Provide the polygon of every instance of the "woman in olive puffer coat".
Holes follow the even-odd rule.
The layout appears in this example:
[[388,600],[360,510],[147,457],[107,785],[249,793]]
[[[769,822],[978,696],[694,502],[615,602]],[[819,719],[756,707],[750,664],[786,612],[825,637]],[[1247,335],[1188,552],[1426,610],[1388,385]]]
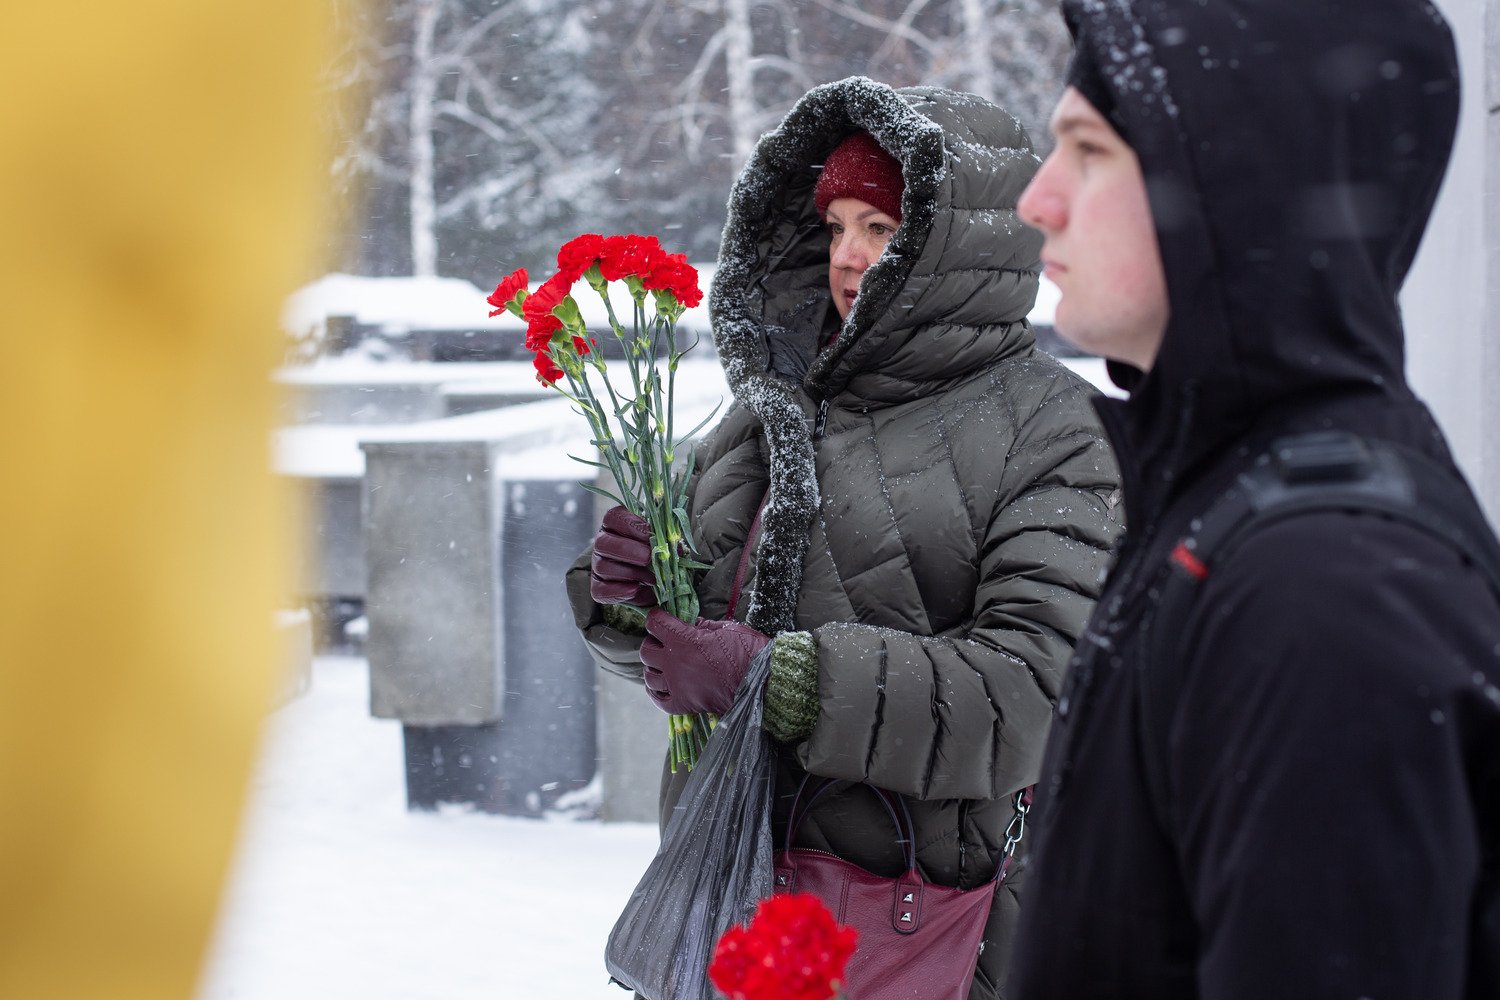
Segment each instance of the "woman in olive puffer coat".
[[[761,512],[733,618],[775,641],[766,699],[767,728],[782,742],[776,821],[781,826],[804,773],[878,786],[906,797],[915,824],[918,862],[928,880],[970,889],[994,876],[1017,791],[1035,781],[1051,711],[1073,644],[1091,610],[1120,527],[1117,467],[1092,412],[1090,386],[1036,348],[1026,317],[1037,293],[1039,236],[1018,222],[1014,204],[1038,165],[1024,130],[1008,113],[977,97],[928,87],[897,91],[860,77],[813,89],[758,146],[734,188],[710,302],[716,346],[736,400],[699,454],[689,502],[698,557],[712,566],[697,581],[704,618],[724,618],[748,536]],[[840,276],[838,247],[830,270],[830,241],[855,223],[814,202],[820,166],[847,137],[864,130],[897,162],[903,181],[884,251],[860,274]],[[827,850],[881,875],[900,874],[902,857],[879,799],[855,784],[820,804],[801,828],[797,845]],[[575,613],[593,654],[606,669],[641,679],[641,639],[591,597],[588,554],[568,574]],[[1014,864],[992,907],[971,999],[1000,995],[1024,872]],[[664,778],[663,816],[679,796],[686,772]],[[835,303],[841,280],[857,283],[858,298]]]

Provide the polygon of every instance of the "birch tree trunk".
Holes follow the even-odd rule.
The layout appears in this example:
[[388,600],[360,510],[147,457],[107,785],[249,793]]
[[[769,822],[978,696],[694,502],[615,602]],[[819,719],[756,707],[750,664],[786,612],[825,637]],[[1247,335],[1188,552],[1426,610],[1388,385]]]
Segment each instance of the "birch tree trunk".
[[961,0],[961,5],[967,66],[968,90],[987,100],[995,101],[994,71],[991,54],[992,36],[990,20],[985,9],[985,0]]
[[754,72],[752,64],[752,36],[749,17],[750,0],[722,0],[725,19],[725,42],[724,49],[728,90],[728,109],[736,171],[745,163],[752,151],[757,137],[753,121],[756,109],[753,95]]
[[433,138],[434,110],[438,81],[434,55],[434,34],[440,10],[440,0],[417,0],[415,7],[412,75],[410,89],[409,140],[410,179],[409,191],[412,267],[414,276],[435,276],[437,263],[435,168],[435,154]]

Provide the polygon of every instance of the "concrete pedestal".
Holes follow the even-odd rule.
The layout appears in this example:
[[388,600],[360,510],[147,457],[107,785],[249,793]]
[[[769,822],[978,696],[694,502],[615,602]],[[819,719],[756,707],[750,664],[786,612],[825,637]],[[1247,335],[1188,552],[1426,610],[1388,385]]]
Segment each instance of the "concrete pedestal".
[[408,801],[413,808],[430,808],[443,801],[466,802],[487,810],[535,816],[560,794],[586,785],[595,772],[595,668],[573,627],[562,582],[564,571],[593,535],[590,497],[575,480],[531,479],[523,463],[501,472],[495,443],[482,441],[366,443],[365,510],[368,640],[373,716],[401,720],[406,726]]
[[657,822],[663,762],[668,746],[667,716],[652,703],[642,686],[601,670],[598,674],[598,719],[599,767],[602,777],[601,819],[607,822]]
[[367,576],[366,613],[369,620],[367,651],[371,672],[371,715],[417,725],[480,725],[500,720],[505,677],[500,616],[500,499],[491,483],[489,446],[483,442],[364,443],[367,464],[364,487]]

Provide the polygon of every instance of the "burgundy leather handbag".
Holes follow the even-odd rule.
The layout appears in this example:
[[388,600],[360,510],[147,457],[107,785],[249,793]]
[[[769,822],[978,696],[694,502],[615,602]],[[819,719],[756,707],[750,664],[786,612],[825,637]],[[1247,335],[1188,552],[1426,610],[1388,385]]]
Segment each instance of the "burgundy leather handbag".
[[785,848],[775,857],[773,888],[776,893],[806,892],[821,898],[841,923],[859,930],[858,948],[846,969],[845,995],[855,1000],[966,1000],[975,974],[982,937],[997,887],[1001,883],[1023,831],[1032,789],[1016,794],[1017,815],[1009,827],[1001,861],[994,879],[966,891],[926,882],[916,868],[914,827],[903,798],[873,787],[893,821],[905,858],[906,873],[896,878],[882,877],[824,851],[790,847],[804,818],[823,795],[842,781],[827,782],[803,804],[808,781],[804,778],[789,818]]

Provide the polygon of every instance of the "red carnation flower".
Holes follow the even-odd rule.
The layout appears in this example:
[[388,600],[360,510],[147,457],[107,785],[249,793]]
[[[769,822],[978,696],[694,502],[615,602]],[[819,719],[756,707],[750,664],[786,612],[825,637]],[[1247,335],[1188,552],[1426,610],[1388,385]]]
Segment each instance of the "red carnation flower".
[[502,280],[486,301],[496,309],[488,314],[491,318],[511,307],[517,295],[528,289],[528,274],[526,268],[521,268]]
[[557,255],[557,263],[560,274],[566,275],[570,284],[576,281],[598,260],[604,239],[600,234],[583,234],[562,246]]
[[562,321],[549,313],[544,315],[533,317],[528,317],[528,325],[526,333],[525,344],[527,349],[533,351],[543,350],[550,342],[554,333],[562,328]]
[[551,342],[553,334],[562,326],[561,321],[553,317],[548,317],[539,322],[529,325],[526,333],[525,344],[527,350],[533,352],[546,350]]
[[546,385],[551,386],[564,376],[564,372],[555,362],[546,350],[541,350],[534,355],[534,366],[537,372],[537,380]]
[[748,927],[731,927],[718,942],[708,972],[713,983],[731,1000],[828,1000],[839,992],[848,960],[854,955],[858,934],[854,929],[839,925],[827,907],[816,897],[809,894],[774,895],[761,901]]
[[698,272],[688,263],[685,254],[665,254],[659,264],[645,277],[643,284],[646,289],[672,292],[678,303],[687,308],[695,307],[702,302],[702,294],[698,286]]
[[560,272],[546,281],[533,293],[526,298],[522,306],[523,316],[528,324],[526,344],[529,350],[537,350],[548,342],[553,334],[563,326],[562,321],[551,312],[568,294],[573,282]]
[[599,253],[599,264],[603,277],[608,281],[615,281],[631,275],[643,276],[650,273],[666,255],[656,238],[636,235],[621,235],[604,238]]
[[528,316],[549,314],[569,293],[574,280],[559,272],[547,280],[531,295],[527,297],[525,309]]

